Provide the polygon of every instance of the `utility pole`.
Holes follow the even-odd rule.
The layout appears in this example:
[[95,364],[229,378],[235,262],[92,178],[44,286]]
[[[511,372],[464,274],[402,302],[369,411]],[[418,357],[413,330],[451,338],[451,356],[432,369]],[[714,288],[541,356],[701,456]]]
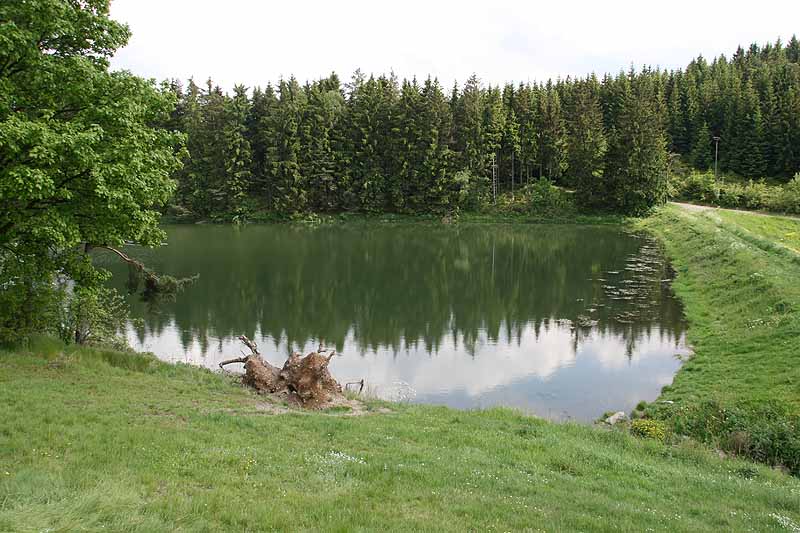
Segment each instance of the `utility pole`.
[[719,142],[722,137],[714,135],[713,139],[715,143],[715,168],[714,172],[715,180],[715,184],[717,196],[718,200],[721,195],[722,191],[722,185],[718,177],[718,162]]
[[514,178],[515,156],[515,152],[512,148],[511,169],[511,188],[512,200],[514,197],[514,188],[515,184],[514,182],[515,176]]
[[497,173],[496,156],[493,152],[492,157],[492,183],[493,203],[497,204],[496,203],[497,191]]

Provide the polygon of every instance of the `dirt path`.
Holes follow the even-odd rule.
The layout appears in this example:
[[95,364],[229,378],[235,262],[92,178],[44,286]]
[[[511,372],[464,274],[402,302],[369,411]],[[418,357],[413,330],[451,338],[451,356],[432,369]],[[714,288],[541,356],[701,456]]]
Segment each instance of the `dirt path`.
[[719,209],[718,208],[707,206],[687,203],[677,202],[669,202],[672,204],[680,207],[688,211],[693,212],[702,212],[715,209]]
[[725,211],[729,212],[749,214],[758,216],[790,218],[795,219],[800,219],[800,217],[794,215],[770,213],[769,212],[724,208],[679,202],[669,202],[673,205],[679,206],[687,211],[695,213],[699,213],[711,211]]
[[682,202],[669,202],[673,205],[675,205],[693,213],[704,213],[710,211],[729,211],[732,213],[744,213],[750,215],[755,215],[761,217],[767,217],[790,218],[800,221],[800,217],[795,215],[787,215],[776,213],[768,213],[764,211],[750,211],[746,209],[732,209],[725,207],[716,207],[708,205],[690,204]]

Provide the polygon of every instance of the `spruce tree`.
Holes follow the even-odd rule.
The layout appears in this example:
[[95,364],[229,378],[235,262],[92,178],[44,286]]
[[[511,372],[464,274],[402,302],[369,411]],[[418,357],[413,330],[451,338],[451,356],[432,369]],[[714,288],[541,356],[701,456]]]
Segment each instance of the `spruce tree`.
[[484,134],[484,126],[483,113],[484,109],[483,96],[479,79],[473,74],[466,83],[457,104],[454,118],[455,124],[455,145],[460,158],[460,165],[472,174],[479,177],[487,175],[488,163],[486,157],[487,149],[483,146]]
[[300,139],[301,144],[300,169],[307,190],[309,206],[313,209],[327,211],[339,208],[342,197],[341,184],[336,175],[336,155],[333,144],[334,140],[333,132],[343,112],[344,100],[336,76],[313,83],[305,90],[307,102],[303,112]]
[[508,111],[506,121],[502,144],[502,150],[506,155],[506,163],[510,158],[510,167],[508,171],[510,175],[510,184],[512,194],[520,185],[520,181],[518,177],[520,168],[520,159],[519,157],[521,149],[520,134],[520,127],[515,112],[513,108]]
[[529,182],[532,170],[536,167],[536,161],[538,150],[538,132],[536,127],[537,121],[536,112],[537,108],[536,91],[528,84],[519,87],[515,101],[515,114],[519,123],[520,175],[524,177],[524,184]]
[[629,75],[627,87],[620,111],[618,124],[609,138],[609,149],[607,153],[605,174],[607,186],[604,201],[605,205],[620,212],[635,215],[644,213],[652,207],[665,201],[667,192],[667,163],[666,140],[658,114],[649,78],[635,78]]
[[415,212],[433,211],[438,214],[446,214],[458,208],[458,185],[453,181],[454,173],[451,168],[452,162],[452,153],[450,147],[450,133],[452,126],[452,119],[447,101],[437,80],[427,78],[421,92],[421,122],[420,127],[425,139],[421,171],[422,173],[424,194],[410,197]]
[[704,121],[701,127],[696,134],[692,144],[691,159],[693,166],[701,170],[708,170],[714,162],[714,158],[712,142],[712,136],[708,124]]
[[485,92],[483,102],[484,106],[483,111],[483,134],[481,142],[481,146],[483,150],[483,160],[490,164],[493,159],[497,166],[498,194],[502,187],[500,171],[502,142],[506,128],[506,114],[500,89],[489,86]]
[[794,34],[788,44],[786,50],[786,56],[789,62],[794,63],[800,63],[800,42]]
[[279,95],[274,117],[275,142],[270,154],[274,186],[273,209],[285,213],[295,213],[304,211],[307,206],[307,192],[303,177],[300,171],[301,137],[300,130],[302,117],[306,103],[305,94],[294,77],[279,83]]
[[539,159],[543,174],[550,179],[558,181],[566,167],[567,145],[566,128],[559,94],[549,82],[539,100],[538,121],[537,128],[539,132]]
[[265,89],[255,88],[253,92],[251,105],[246,124],[246,136],[251,148],[251,172],[250,195],[268,205],[272,205],[273,190],[272,167],[270,156],[275,153],[274,146],[275,141],[274,124],[274,116],[277,106],[277,97],[271,84],[268,84]]
[[606,185],[603,174],[607,144],[603,123],[603,116],[599,98],[599,87],[596,78],[589,78],[576,84],[569,110],[568,129],[570,141],[568,147],[568,173],[576,187],[579,200],[585,205],[601,205]]
[[[563,185],[574,186],[581,201],[634,211],[660,200],[656,179],[633,180],[627,194],[630,168],[657,168],[659,149],[649,164],[640,154],[631,159],[631,145],[657,147],[659,134],[687,164],[706,170],[714,163],[713,136],[721,136],[719,167],[753,179],[766,175],[788,179],[800,168],[800,73],[797,63],[800,46],[794,36],[785,47],[780,41],[738,49],[730,60],[723,55],[708,62],[700,55],[684,69],[668,73],[647,68],[601,79],[574,80],[484,88],[475,74],[445,96],[435,80],[403,81],[402,88],[394,76],[366,77],[358,71],[344,92],[335,75],[301,86],[294,80],[281,82],[277,96],[271,86],[254,90],[250,101],[239,87],[229,97],[211,83],[202,90],[190,80],[185,90],[173,81],[163,87],[179,101],[171,115],[158,124],[188,134],[186,166],[174,174],[179,184],[175,202],[204,217],[230,215],[235,206],[254,202],[276,211],[360,209],[374,211],[445,211],[453,208],[452,191],[470,182],[485,192],[494,155],[500,189],[506,192],[531,176],[547,176]],[[653,138],[631,133],[635,125],[652,131]]]
[[225,100],[225,125],[223,131],[225,176],[222,186],[224,197],[223,203],[220,207],[222,217],[240,221],[248,214],[247,193],[250,187],[252,155],[250,144],[246,137],[247,127],[247,120],[250,109],[250,103],[244,86],[238,84],[234,89],[234,96]]
[[670,143],[670,151],[675,153],[684,154],[688,152],[690,143],[688,137],[685,117],[686,111],[683,105],[682,96],[682,89],[683,77],[681,71],[673,73],[670,89],[668,93],[668,99],[667,108],[668,116],[667,120]]

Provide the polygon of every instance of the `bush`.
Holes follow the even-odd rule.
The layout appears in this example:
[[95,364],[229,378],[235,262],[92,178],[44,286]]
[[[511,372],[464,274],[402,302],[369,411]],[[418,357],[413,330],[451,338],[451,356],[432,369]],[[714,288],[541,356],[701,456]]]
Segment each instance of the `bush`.
[[529,215],[545,218],[563,217],[568,216],[575,212],[574,201],[571,194],[556,186],[546,178],[542,178],[522,187],[512,197],[509,193],[498,197],[497,208],[500,212]]
[[672,184],[670,188],[676,199],[701,202],[702,203],[717,203],[719,196],[719,189],[713,174],[709,173],[695,173],[684,177],[673,176],[671,182]]
[[717,181],[712,173],[695,173],[687,176],[681,175],[671,175],[669,188],[671,197],[675,199],[719,206],[726,208],[733,208],[770,211],[782,213],[800,214],[800,172],[788,183],[780,186],[769,185],[763,180],[755,181],[751,180],[745,183],[723,180]]
[[0,248],[0,344],[15,344],[37,333],[55,333],[52,325],[58,322],[58,314],[64,302],[64,292],[55,274],[27,257],[19,257]]
[[663,422],[653,419],[641,418],[632,421],[630,428],[631,434],[638,437],[652,439],[664,442],[666,438],[666,426]]
[[529,193],[530,199],[529,206],[531,211],[535,214],[548,216],[568,214],[574,212],[574,204],[570,195],[562,189],[553,185],[547,178],[541,178],[532,184],[525,187],[524,190]]
[[59,336],[66,342],[107,346],[118,349],[123,349],[127,347],[127,340],[121,334],[130,315],[125,301],[114,289],[99,286],[97,287],[75,287],[67,297],[63,307],[59,327]]
[[768,203],[767,199],[770,191],[768,186],[762,181],[755,182],[751,180],[742,188],[741,197],[742,207],[749,209],[758,209],[765,208]]
[[453,184],[455,191],[455,204],[459,207],[466,210],[473,211],[481,209],[488,203],[489,197],[488,179],[475,176],[466,170],[462,170],[455,173],[453,180]]
[[800,173],[796,173],[795,177],[782,187],[781,194],[774,196],[771,200],[771,204],[770,209],[776,211],[793,214],[800,214]]
[[674,408],[651,409],[649,414],[663,421],[674,433],[688,436],[732,454],[738,455],[771,465],[782,465],[795,475],[800,475],[800,414],[792,412],[784,405],[777,402],[772,402],[756,406],[745,405],[725,406],[715,401],[707,401]]

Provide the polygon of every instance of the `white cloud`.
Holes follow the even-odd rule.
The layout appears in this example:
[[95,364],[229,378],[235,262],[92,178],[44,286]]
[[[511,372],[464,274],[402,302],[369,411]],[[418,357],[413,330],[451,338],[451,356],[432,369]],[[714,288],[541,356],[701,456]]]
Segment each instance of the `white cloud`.
[[[675,347],[673,338],[656,333],[637,339],[635,352],[630,360],[626,355],[626,340],[618,335],[595,332],[581,338],[576,353],[573,347],[573,333],[568,326],[554,323],[542,328],[537,336],[531,323],[522,327],[520,338],[509,339],[501,326],[498,340],[491,340],[484,329],[479,332],[473,357],[467,354],[462,337],[456,341],[448,334],[435,353],[427,353],[423,347],[409,348],[396,354],[390,348],[382,346],[373,352],[360,353],[355,333],[351,329],[344,343],[343,356],[334,359],[330,368],[337,379],[344,382],[362,378],[381,395],[391,390],[396,382],[404,382],[420,396],[460,394],[474,401],[484,394],[533,378],[542,383],[553,378],[560,372],[580,364],[594,372],[606,372],[619,390],[613,392],[618,394],[628,389],[638,392],[642,387],[637,381],[645,378],[636,367],[651,361],[669,361],[661,371],[652,371],[646,378],[663,385],[670,382],[678,363],[673,360],[674,353],[687,353],[683,340]],[[140,343],[133,328],[128,328],[128,340],[136,350],[152,350],[165,361],[197,364],[216,370],[220,361],[240,355],[241,345],[236,339],[210,337],[208,349],[205,353],[196,339],[184,350],[179,329],[173,322],[161,332],[147,332],[145,343]],[[274,338],[261,336],[257,331],[254,336],[266,358],[275,365],[281,366],[290,350],[283,339],[276,344]],[[304,354],[315,349],[317,342],[309,339],[302,348],[292,347]],[[577,375],[575,382],[568,380],[571,387],[584,386],[585,376]],[[581,396],[574,389],[566,393]],[[586,391],[586,395],[599,394]]]
[[683,66],[700,52],[707,57],[732,53],[738,45],[790,38],[800,17],[800,1],[783,0],[760,5],[738,1],[608,2],[586,1],[546,2],[409,0],[391,3],[359,0],[274,2],[231,0],[223,2],[200,0],[113,0],[111,16],[130,25],[134,35],[128,47],[119,52],[112,66],[157,79],[195,77],[199,82],[211,77],[226,89],[239,82],[251,87],[292,75],[302,80],[319,78],[335,70],[345,82],[356,68],[375,73],[394,71],[401,77],[435,75],[448,87],[456,80],[463,81],[474,71],[486,82],[497,83],[610,72],[646,64],[671,68]]

